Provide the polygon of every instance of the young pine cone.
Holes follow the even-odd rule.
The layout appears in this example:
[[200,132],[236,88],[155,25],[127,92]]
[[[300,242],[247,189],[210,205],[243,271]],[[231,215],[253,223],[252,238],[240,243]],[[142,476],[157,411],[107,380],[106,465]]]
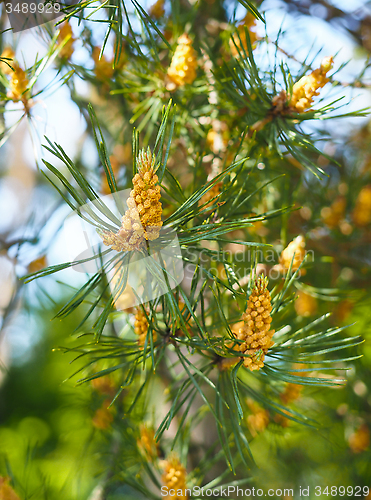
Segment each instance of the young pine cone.
[[229,41],[229,45],[232,53],[234,57],[238,57],[241,53],[243,54],[245,50],[248,54],[248,46],[246,38],[245,27],[246,27],[249,33],[250,41],[253,49],[254,48],[257,40],[257,34],[253,31],[255,27],[256,23],[256,19],[254,15],[248,12],[237,28],[238,34],[234,33]]
[[103,402],[101,407],[97,409],[92,419],[92,423],[94,427],[100,430],[107,430],[111,425],[114,419],[113,410],[110,406],[111,401],[108,399]]
[[330,207],[326,207],[322,208],[321,213],[321,217],[324,223],[328,228],[333,229],[337,227],[345,217],[346,209],[346,201],[345,197],[337,197],[331,205]]
[[161,19],[164,16],[165,12],[164,3],[166,2],[163,0],[157,0],[149,9],[149,15],[153,18],[157,20]]
[[158,178],[154,171],[155,158],[151,153],[149,147],[147,151],[143,150],[139,153],[137,160],[138,172],[133,179],[133,188],[127,201],[128,209],[122,218],[122,223],[118,232],[114,233],[110,231],[102,231],[101,236],[105,245],[117,251],[130,251],[143,248],[147,240],[152,241],[158,238],[163,224],[161,220],[162,211],[160,188],[158,184]]
[[71,25],[67,22],[64,22],[60,28],[60,31],[57,40],[57,45],[60,46],[69,35],[70,37],[61,49],[59,53],[59,57],[66,60],[70,59],[74,51],[73,45],[76,39],[73,37],[73,33]]
[[138,446],[143,455],[151,462],[158,458],[159,454],[159,446],[155,439],[155,432],[153,428],[148,426],[144,424],[140,424],[140,437],[138,441]]
[[186,492],[186,470],[179,460],[175,455],[166,460],[163,460],[161,464],[164,470],[164,473],[162,477],[163,484],[167,487],[168,494],[165,498],[165,500],[188,500],[189,496]]
[[371,185],[367,185],[361,189],[359,193],[357,198],[355,207],[353,211],[352,216],[354,222],[356,226],[361,227],[368,225],[371,221]]
[[300,316],[305,317],[310,316],[316,313],[318,308],[317,302],[316,298],[302,291],[299,291],[297,298],[294,305],[296,313]]
[[18,496],[10,485],[9,482],[10,482],[10,478],[6,477],[1,477],[0,475],[0,499],[5,500],[20,500],[19,496]]
[[12,99],[14,103],[15,102],[22,101],[27,102],[27,88],[29,84],[28,77],[27,79],[26,73],[21,67],[14,63],[14,71],[12,71],[10,81],[10,90],[8,93],[8,97]]
[[187,34],[184,34],[178,38],[178,45],[172,59],[170,67],[168,68],[167,75],[169,81],[167,86],[168,90],[174,90],[178,87],[193,83],[196,78],[197,60],[197,54],[192,46],[192,42]]
[[[138,337],[138,343],[141,349],[143,349],[145,344],[148,331],[149,324],[146,316],[141,307],[137,307],[136,310],[134,326],[134,330]],[[153,332],[153,342],[155,342],[157,338],[155,332]]]
[[10,67],[14,65],[14,61],[15,54],[12,48],[10,47],[6,47],[3,51],[1,55],[1,58],[8,60],[6,61],[0,61],[0,68],[2,72],[6,75],[11,76],[13,72],[12,68]]
[[302,389],[302,386],[297,384],[289,383],[288,383],[285,388],[284,392],[281,393],[280,396],[281,401],[285,404],[289,404],[294,401],[295,401],[300,397]]
[[251,412],[251,414],[247,416],[247,424],[250,431],[253,437],[262,432],[266,429],[269,424],[270,420],[269,414],[267,410],[263,408],[253,400],[249,398],[246,402],[248,407]]
[[326,75],[328,71],[332,68],[333,62],[333,57],[327,57],[322,60],[320,67],[312,72],[310,75],[304,76],[297,82],[294,84],[292,94],[289,105],[292,111],[299,113],[305,112],[312,106],[313,98],[319,94],[319,89],[325,86],[325,85],[329,80]]
[[[279,258],[279,262],[282,267],[284,272],[286,272],[290,269],[291,261],[292,263],[291,272],[296,272],[304,260],[305,254],[305,240],[303,236],[299,235],[283,250]],[[300,274],[304,275],[306,271],[305,269],[301,269]]]
[[220,194],[223,183],[222,182],[218,182],[213,186],[203,195],[199,201],[199,206],[201,206],[207,203],[208,204],[203,207],[203,211],[204,210],[210,207],[211,205],[216,204],[217,200],[216,197]]
[[258,370],[264,366],[264,359],[268,350],[273,344],[272,337],[275,331],[269,328],[272,320],[270,313],[272,309],[270,293],[267,288],[268,278],[259,275],[249,298],[246,311],[242,317],[244,323],[241,327],[236,335],[237,339],[245,341],[236,348],[241,352],[251,356],[243,358],[244,365],[251,370],[249,371]]
[[100,56],[101,49],[98,47],[94,47],[92,55],[92,58],[95,64],[94,67],[94,71],[96,78],[100,81],[108,81],[112,78],[114,71],[113,65],[112,61],[108,61],[104,55]]
[[144,229],[144,238],[151,241],[157,239],[159,236],[162,225],[161,217],[162,213],[162,206],[160,202],[161,195],[157,176],[154,172],[155,157],[153,157],[149,148],[146,153],[143,149],[138,157],[138,172],[133,179],[133,184],[134,188],[131,192],[128,205],[131,210],[135,205],[139,215],[140,221]]

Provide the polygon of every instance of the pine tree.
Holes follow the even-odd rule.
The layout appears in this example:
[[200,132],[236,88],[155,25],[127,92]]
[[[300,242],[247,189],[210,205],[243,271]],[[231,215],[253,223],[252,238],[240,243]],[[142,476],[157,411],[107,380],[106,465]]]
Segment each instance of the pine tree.
[[[308,201],[303,193],[305,183],[320,186],[328,176],[318,159],[335,162],[322,146],[321,124],[326,120],[365,116],[366,110],[341,113],[339,96],[343,90],[336,78],[340,67],[334,54],[324,54],[315,64],[300,60],[280,48],[280,39],[272,40],[264,33],[265,15],[247,0],[239,0],[233,13],[219,0],[207,2],[157,1],[148,9],[135,0],[128,7],[127,2],[80,4],[64,8],[65,18],[54,28],[46,24],[42,33],[48,44],[47,54],[30,68],[23,68],[11,47],[3,47],[0,72],[3,104],[21,103],[24,119],[32,123],[33,103],[45,90],[36,85],[47,66],[54,65],[57,75],[86,120],[88,137],[94,140],[99,161],[89,166],[83,157],[69,158],[67,144],[58,145],[46,137],[43,146],[48,158],[36,159],[40,171],[63,203],[96,232],[97,242],[86,257],[45,267],[43,255],[31,263],[22,285],[48,276],[60,287],[59,272],[81,265],[92,264],[82,286],[73,288],[65,305],[56,313],[56,319],[76,318],[76,345],[59,348],[81,362],[74,379],[93,393],[91,423],[104,438],[100,444],[104,465],[95,494],[102,500],[125,486],[145,498],[159,499],[164,486],[168,499],[197,498],[186,491],[195,487],[220,488],[232,483],[244,487],[256,472],[251,444],[259,433],[270,432],[274,436],[293,423],[317,429],[313,407],[322,388],[345,386],[341,373],[358,357],[362,337],[347,334],[346,325],[330,320],[331,300],[338,299],[328,272],[319,286],[315,276],[326,252],[319,238],[307,241],[311,216],[315,211],[328,231],[366,231],[371,223],[370,185],[358,186],[350,202],[342,194],[330,204],[321,196]],[[349,440],[354,453],[366,449],[368,425],[361,423]],[[74,54],[79,43],[89,55],[90,68],[77,63]],[[77,92],[77,77],[90,84],[89,99]],[[90,18],[92,4],[97,19],[107,28],[103,37]],[[5,129],[1,143],[5,143],[13,131]],[[10,491],[9,479],[0,479],[1,484]]]

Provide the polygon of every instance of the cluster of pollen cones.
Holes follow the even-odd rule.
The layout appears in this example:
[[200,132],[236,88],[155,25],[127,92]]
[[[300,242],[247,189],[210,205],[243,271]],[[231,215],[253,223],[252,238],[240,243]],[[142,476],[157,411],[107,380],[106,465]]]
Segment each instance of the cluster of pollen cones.
[[243,358],[244,365],[252,371],[258,370],[264,366],[264,358],[269,348],[273,346],[274,342],[272,340],[274,330],[270,328],[272,320],[271,315],[272,310],[270,293],[267,288],[267,277],[259,276],[256,281],[248,301],[246,312],[242,315],[243,324],[235,335],[237,339],[243,341],[237,348],[241,352],[250,356]]
[[122,218],[121,226],[117,233],[103,229],[100,234],[104,244],[117,251],[128,251],[139,250],[145,246],[146,241],[152,241],[158,238],[163,224],[161,220],[162,211],[160,187],[158,184],[158,178],[154,171],[155,158],[149,149],[147,151],[143,150],[139,153],[137,160],[138,173],[133,178],[133,188],[127,201],[128,209]]

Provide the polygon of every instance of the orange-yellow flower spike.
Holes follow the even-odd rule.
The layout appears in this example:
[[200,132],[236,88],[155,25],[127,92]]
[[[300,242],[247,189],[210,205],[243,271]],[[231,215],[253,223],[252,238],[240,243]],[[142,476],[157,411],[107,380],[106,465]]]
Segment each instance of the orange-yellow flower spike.
[[267,427],[270,421],[269,415],[268,411],[263,408],[250,398],[246,400],[248,408],[251,412],[251,414],[247,416],[247,424],[250,431],[253,437],[254,437],[259,433],[263,432]]
[[168,89],[170,90],[174,90],[178,87],[184,86],[186,84],[192,84],[196,78],[197,60],[197,54],[192,46],[192,42],[187,34],[183,34],[178,39],[178,44],[167,72],[168,80],[169,78]]
[[47,259],[45,255],[42,256],[32,261],[28,266],[28,273],[34,273],[41,270],[42,269],[46,268],[48,264],[47,261]]
[[2,60],[3,59],[7,59],[7,61],[1,61],[0,64],[0,68],[5,75],[11,76],[13,72],[11,66],[13,66],[13,60],[15,56],[15,54],[12,48],[10,47],[6,47],[3,51],[1,55]]
[[[163,460],[161,464],[164,470],[164,473],[162,477],[163,484],[167,487],[169,494],[165,497],[165,500],[188,500],[189,497],[186,491],[186,470],[177,457],[174,455],[169,458],[165,460]],[[170,492],[174,492],[174,494],[170,494]]]
[[333,57],[325,57],[321,63],[320,68],[313,71],[310,75],[304,76],[297,82],[293,85],[293,90],[289,105],[292,111],[299,113],[307,111],[313,105],[313,98],[319,94],[319,89],[325,86],[325,85],[329,80],[326,75],[333,65]]
[[161,229],[163,223],[161,219],[162,213],[162,205],[160,201],[161,195],[157,176],[154,172],[155,158],[148,147],[147,152],[143,149],[139,154],[137,160],[138,173],[133,178],[133,188],[127,201],[128,209],[122,218],[122,223],[120,229],[116,234],[110,231],[102,231],[101,235],[104,244],[117,251],[130,251],[142,248],[146,241],[153,241],[159,237]]
[[71,25],[67,21],[60,26],[60,30],[57,41],[58,46],[62,44],[67,37],[70,37],[66,42],[59,52],[59,56],[63,59],[69,60],[74,52],[74,48],[73,45],[76,39],[73,37],[73,33]]
[[256,23],[256,19],[254,15],[248,12],[237,28],[238,34],[236,33],[233,34],[229,41],[229,45],[232,53],[234,57],[238,57],[240,53],[244,50],[248,53],[248,46],[246,38],[245,27],[247,28],[249,35],[252,48],[255,48],[256,42],[258,37],[254,30]]
[[302,390],[302,386],[297,384],[289,383],[288,383],[285,388],[284,392],[281,393],[280,396],[281,401],[285,404],[289,404],[296,400],[300,397]]
[[[295,272],[299,268],[303,261],[305,256],[305,240],[303,236],[299,235],[283,250],[280,256],[279,261],[283,268],[284,272],[288,271],[292,262],[291,272]],[[301,270],[301,274],[305,274],[305,269]]]
[[236,335],[236,339],[244,341],[235,348],[245,354],[249,355],[249,357],[243,357],[244,365],[252,371],[258,370],[264,366],[264,359],[270,347],[274,344],[272,340],[274,330],[269,327],[272,321],[271,314],[272,307],[270,293],[267,288],[268,279],[260,275],[257,279],[249,297],[246,312],[242,315],[243,323]]
[[28,77],[27,79],[26,73],[17,63],[14,67],[14,71],[11,72],[10,85],[10,90],[8,96],[15,102],[23,101],[27,101],[27,88],[29,84]]
[[298,291],[298,296],[295,302],[295,310],[298,315],[304,317],[310,316],[316,313],[318,307],[316,298],[302,291]]
[[360,453],[365,451],[369,449],[370,443],[370,432],[368,427],[366,424],[362,424],[353,434],[351,434],[348,439],[349,446],[353,453]]
[[94,47],[92,55],[95,64],[94,69],[95,74],[97,79],[101,81],[105,81],[110,80],[113,75],[114,71],[113,66],[113,62],[108,61],[104,54],[99,58],[101,50],[99,47]]
[[356,226],[363,227],[367,225],[371,222],[371,185],[368,185],[363,188],[360,191],[357,198],[355,207],[353,211],[352,216],[354,222]]
[[153,428],[148,426],[144,424],[140,424],[140,438],[138,441],[138,446],[141,450],[142,454],[146,456],[148,460],[152,461],[159,456],[159,449],[158,444],[155,440],[155,432]]
[[92,422],[93,426],[100,430],[105,430],[109,428],[114,420],[113,409],[109,407],[111,401],[108,399],[103,402],[101,407],[97,409],[93,417]]
[[164,3],[165,3],[164,0],[158,0],[150,7],[149,11],[149,15],[153,18],[157,20],[164,16],[165,12]]
[[20,500],[19,496],[17,495],[13,489],[9,484],[9,478],[0,477],[0,499],[3,500]]
[[323,207],[321,211],[321,217],[325,225],[331,229],[336,228],[339,224],[345,217],[346,205],[346,201],[345,197],[338,197],[333,202],[330,207]]
[[145,343],[148,331],[148,321],[146,316],[142,309],[143,308],[138,307],[136,310],[134,326],[134,330],[136,334],[138,337],[138,344],[142,349]]

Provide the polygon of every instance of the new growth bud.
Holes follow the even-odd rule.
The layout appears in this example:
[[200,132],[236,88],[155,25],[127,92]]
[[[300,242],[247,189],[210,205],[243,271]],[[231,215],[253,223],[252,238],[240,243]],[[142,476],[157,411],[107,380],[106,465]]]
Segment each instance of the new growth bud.
[[299,113],[307,111],[313,105],[313,98],[319,94],[319,89],[325,86],[325,85],[329,80],[326,75],[331,70],[333,63],[333,57],[325,57],[323,60],[319,68],[313,71],[310,75],[304,76],[297,82],[293,85],[293,90],[289,105],[292,111]]
[[[162,477],[163,484],[168,488],[169,494],[164,498],[167,500],[188,500],[189,497],[185,490],[186,490],[186,470],[177,457],[175,455],[165,460],[163,460],[161,464],[164,470],[164,473]],[[170,494],[170,490],[174,492],[174,494]]]
[[[136,310],[134,326],[134,330],[138,337],[138,343],[141,349],[144,347],[148,331],[149,324],[146,316],[142,308],[138,307]],[[155,342],[157,337],[155,332],[153,332],[153,341]]]
[[7,59],[7,61],[1,61],[0,64],[0,68],[2,72],[6,75],[11,76],[13,72],[11,66],[13,66],[13,60],[15,56],[15,54],[12,48],[10,47],[6,47],[3,51],[1,55],[2,60],[3,59]]
[[187,34],[183,34],[178,39],[178,44],[167,72],[167,76],[169,80],[167,86],[168,90],[174,90],[178,87],[183,86],[186,84],[192,84],[196,78],[197,60],[197,54],[192,46],[192,42]]
[[10,90],[8,93],[8,97],[14,101],[12,102],[16,102],[23,101],[25,104],[27,101],[27,88],[29,84],[28,77],[27,79],[26,73],[18,64],[14,64],[14,71],[11,72],[10,77],[11,75],[10,82]]
[[[305,240],[303,236],[299,235],[283,250],[279,258],[279,262],[283,268],[286,273],[290,268],[292,262],[291,272],[296,272],[304,260],[305,254]],[[301,270],[301,274],[305,274],[305,270]]]
[[60,28],[60,31],[57,40],[57,45],[60,46],[69,35],[70,37],[61,49],[59,53],[60,58],[68,60],[70,59],[74,51],[73,45],[76,39],[73,36],[73,32],[71,27],[69,23],[65,21]]
[[236,335],[237,339],[244,341],[236,349],[245,354],[249,355],[249,357],[243,357],[244,365],[252,371],[258,370],[264,366],[264,359],[270,347],[274,344],[272,340],[274,330],[269,328],[272,321],[271,314],[272,307],[270,293],[267,288],[268,279],[260,275],[256,281],[249,298],[246,311],[242,317],[244,322]]
[[232,36],[229,41],[229,45],[232,53],[234,57],[238,57],[240,53],[244,51],[248,54],[248,46],[246,38],[245,26],[248,31],[252,48],[254,48],[256,44],[257,38],[257,34],[253,30],[256,25],[256,18],[252,13],[248,12],[237,28],[238,36],[236,32]]
[[101,236],[105,245],[117,251],[130,251],[143,248],[146,241],[152,241],[158,238],[163,224],[161,220],[162,211],[160,188],[158,184],[158,178],[154,171],[155,158],[151,153],[149,147],[147,151],[143,150],[139,153],[137,160],[138,173],[133,178],[133,188],[127,201],[128,209],[122,218],[122,223],[120,228],[117,233],[105,230],[101,231]]
[[157,0],[149,9],[149,15],[153,18],[157,20],[164,16],[165,12],[164,4],[164,0]]

